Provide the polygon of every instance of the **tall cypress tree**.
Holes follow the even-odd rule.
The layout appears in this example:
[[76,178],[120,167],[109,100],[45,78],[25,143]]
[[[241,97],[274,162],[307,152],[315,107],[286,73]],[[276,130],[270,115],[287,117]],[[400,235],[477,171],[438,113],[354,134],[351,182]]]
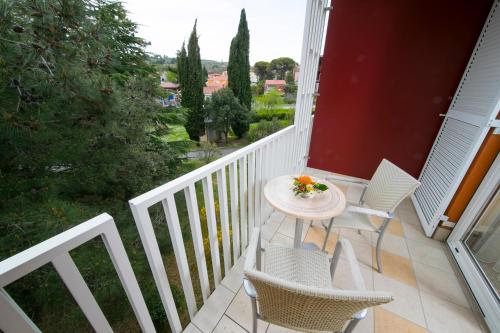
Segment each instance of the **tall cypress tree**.
[[[237,33],[231,42],[228,69],[229,88],[231,88],[234,94],[239,100],[241,104],[249,110],[251,109],[251,98],[252,98],[250,82],[249,43],[250,39],[245,10],[242,9]],[[243,121],[238,121],[233,124],[233,130],[238,137],[240,137],[249,130],[249,123],[245,120]]]
[[186,80],[188,70],[187,69],[187,53],[185,47],[185,43],[183,42],[181,50],[177,52],[177,65],[178,77],[178,81],[181,87],[181,95],[182,93],[182,89],[186,86],[187,80],[187,78]]
[[197,22],[196,20],[189,40],[187,54],[187,64],[183,67],[186,71],[185,82],[184,87],[181,86],[183,99],[182,104],[189,109],[187,116],[187,121],[185,127],[191,140],[199,141],[199,137],[204,134],[205,130],[203,104],[204,100],[203,87],[204,86],[202,68],[196,28]]

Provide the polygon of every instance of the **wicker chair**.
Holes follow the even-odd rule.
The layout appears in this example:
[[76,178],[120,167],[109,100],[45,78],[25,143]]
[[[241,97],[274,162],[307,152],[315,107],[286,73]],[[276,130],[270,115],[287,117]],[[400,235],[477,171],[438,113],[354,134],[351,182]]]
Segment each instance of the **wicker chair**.
[[[383,159],[374,174],[372,178],[368,183],[353,181],[332,177],[326,177],[331,181],[354,183],[364,187],[358,202],[349,204],[343,214],[331,219],[328,226],[324,225],[327,231],[323,246],[323,250],[325,249],[331,229],[336,227],[341,228],[347,228],[374,232],[379,234],[377,241],[376,249],[377,269],[382,274],[382,266],[380,254],[382,241],[385,232],[390,222],[394,216],[394,211],[401,202],[405,198],[415,191],[420,184],[417,180],[395,165],[387,160]],[[373,224],[369,216],[379,217],[384,220],[380,227]]]
[[[354,253],[348,240],[342,239],[338,241],[331,263],[327,254],[321,251],[292,248],[271,244],[265,249],[264,266],[261,270],[260,230],[256,228],[253,233],[247,254],[244,273],[244,287],[247,294],[251,299],[253,315],[253,333],[257,333],[257,320],[260,319],[281,326],[292,329],[311,332],[352,332],[357,323],[366,316],[367,308],[392,301],[392,294],[385,292],[367,291]],[[349,263],[354,282],[357,290],[344,290],[334,289],[331,284],[342,249]]]

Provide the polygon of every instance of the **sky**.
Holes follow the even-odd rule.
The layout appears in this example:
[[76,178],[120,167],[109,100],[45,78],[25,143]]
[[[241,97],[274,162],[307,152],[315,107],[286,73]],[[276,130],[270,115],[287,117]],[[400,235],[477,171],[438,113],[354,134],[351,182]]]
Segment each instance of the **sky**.
[[192,30],[195,19],[198,19],[197,29],[198,33],[201,58],[220,61],[228,61],[230,42],[236,33],[239,21],[241,8],[245,8],[250,34],[250,60],[251,66],[257,61],[268,61],[280,57],[290,57],[300,63],[302,36],[305,16],[306,0],[184,0],[123,0],[125,7],[128,11],[131,19],[138,24],[138,35],[151,43],[146,51],[171,57],[175,56],[183,41],[187,41]]

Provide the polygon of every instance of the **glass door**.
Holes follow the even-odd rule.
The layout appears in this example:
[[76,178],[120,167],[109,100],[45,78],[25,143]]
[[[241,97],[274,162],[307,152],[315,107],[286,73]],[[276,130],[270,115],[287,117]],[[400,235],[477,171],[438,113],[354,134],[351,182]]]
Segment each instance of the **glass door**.
[[500,156],[495,161],[471,200],[448,240],[448,244],[474,295],[487,324],[492,332],[500,332],[500,209]]
[[494,195],[470,231],[464,238],[464,243],[465,247],[474,261],[477,267],[490,287],[497,300],[499,300],[500,279],[500,198],[498,188]]

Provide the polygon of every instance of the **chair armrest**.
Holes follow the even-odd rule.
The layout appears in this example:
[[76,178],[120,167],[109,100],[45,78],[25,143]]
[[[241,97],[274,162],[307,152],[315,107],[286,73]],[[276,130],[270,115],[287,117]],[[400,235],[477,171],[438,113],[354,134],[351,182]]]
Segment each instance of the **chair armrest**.
[[250,281],[245,278],[243,280],[243,284],[245,292],[250,298],[256,298],[256,291],[253,285]]
[[349,266],[351,271],[351,273],[356,290],[362,291],[366,290],[365,284],[362,276],[360,268],[350,241],[342,237],[339,241],[340,241],[343,250],[348,261]]
[[391,219],[395,216],[393,215],[395,214],[382,211],[372,209],[364,207],[354,206],[355,205],[350,205],[345,209],[349,212],[351,212],[358,213],[368,215],[380,217],[380,218]]
[[[254,270],[256,265],[260,266],[260,253],[260,229],[257,227],[253,229],[247,251],[244,267],[245,270]],[[261,267],[257,267],[258,271]],[[256,257],[259,256],[259,258]]]
[[368,183],[364,181],[362,181],[351,179],[347,179],[339,177],[333,176],[328,176],[324,178],[327,180],[332,180],[332,181],[345,183],[354,184],[366,187],[367,185],[368,187]]

